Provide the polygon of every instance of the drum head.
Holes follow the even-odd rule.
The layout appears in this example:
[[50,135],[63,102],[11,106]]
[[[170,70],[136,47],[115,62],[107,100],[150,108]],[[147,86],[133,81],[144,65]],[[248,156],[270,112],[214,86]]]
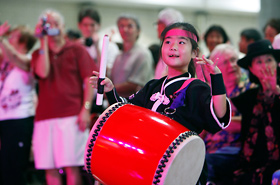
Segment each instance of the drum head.
[[[191,135],[177,146],[173,153],[169,153],[171,154],[167,162],[164,162],[165,168],[161,168],[162,170],[158,168],[155,177],[159,175],[160,178],[154,180],[153,184],[164,185],[174,185],[172,184],[181,185],[195,185],[199,178],[204,164],[205,154],[205,147],[204,142],[199,136],[195,135]],[[160,176],[157,172],[161,171]],[[161,161],[159,167],[163,162]]]

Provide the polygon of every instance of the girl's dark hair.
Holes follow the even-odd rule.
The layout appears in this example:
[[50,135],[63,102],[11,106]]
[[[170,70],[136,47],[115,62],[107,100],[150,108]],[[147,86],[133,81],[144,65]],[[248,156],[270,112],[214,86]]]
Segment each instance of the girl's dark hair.
[[210,33],[214,31],[215,31],[221,34],[223,38],[223,43],[225,43],[229,41],[229,38],[225,30],[219,25],[212,25],[212,27],[211,25],[205,33],[204,38],[204,39],[206,43],[207,46],[207,38]]
[[[192,39],[190,39],[192,47],[192,50],[194,50],[198,49],[198,45],[199,39],[198,33],[194,26],[188,23],[184,22],[178,22],[173,24],[172,24],[166,27],[161,34],[161,44],[160,48],[163,48],[162,47],[166,33],[170,30],[176,28],[177,28],[191,32],[197,37],[197,42]],[[191,60],[188,67],[188,71],[191,75],[193,78],[196,74],[196,72],[194,63],[192,59]],[[161,55],[161,49],[160,50],[160,57]]]

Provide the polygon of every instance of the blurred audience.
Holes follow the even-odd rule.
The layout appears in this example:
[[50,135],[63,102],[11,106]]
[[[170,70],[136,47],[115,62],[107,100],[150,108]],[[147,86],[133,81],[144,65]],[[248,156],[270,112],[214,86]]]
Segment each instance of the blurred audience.
[[78,40],[82,37],[81,36],[80,32],[72,29],[68,29],[66,33],[66,38],[71,41],[75,41],[73,42],[80,41]]
[[269,40],[261,40],[253,43],[248,46],[248,51],[245,57],[238,61],[238,65],[245,69],[250,70],[249,75],[250,81],[259,85],[257,87],[248,90],[231,100],[242,116],[241,127],[241,149],[237,170],[235,172],[235,185],[246,185],[250,184],[255,185],[267,185],[272,183],[272,175],[276,170],[280,169],[279,151],[280,139],[280,125],[279,127],[280,119],[279,113],[280,111],[280,96],[279,77],[280,73],[279,68],[280,50],[273,49],[273,48]]
[[142,87],[151,79],[153,78],[154,71],[153,70],[153,61],[151,53],[148,49],[144,47],[137,43],[137,39],[139,38],[141,30],[140,29],[140,24],[138,19],[135,15],[129,14],[123,14],[118,17],[117,22],[118,28],[121,36],[123,40],[123,49],[121,53],[117,57],[113,65],[111,73],[111,78],[114,84],[116,89],[121,96],[126,97],[138,91]]
[[[216,46],[223,43],[229,43],[229,38],[226,32],[222,26],[214,24],[215,25],[211,25],[206,31],[204,35],[204,40],[209,52],[209,55],[206,57],[209,58],[211,54],[211,53]],[[205,66],[203,65],[197,65],[196,63],[196,67],[197,77],[198,78],[207,83],[210,85],[210,81],[207,81],[210,79],[208,74],[205,73]]]
[[[101,18],[97,10],[96,10],[92,8],[83,8],[85,9],[81,9],[78,15],[78,27],[82,34],[82,38],[80,40],[81,43],[86,46],[88,52],[98,67],[99,69],[99,64],[100,60],[103,41],[103,36],[100,37],[98,33],[101,27]],[[109,42],[108,48],[107,61],[107,69],[106,71],[107,75],[110,75],[111,70],[116,57],[119,53],[119,49],[116,43],[112,42]]]
[[160,58],[160,45],[158,44],[151,44],[148,48],[151,52],[152,53],[153,61],[153,68],[155,69]]
[[34,73],[38,80],[39,85],[38,106],[36,110],[33,139],[34,155],[34,160],[36,169],[45,169],[46,181],[48,185],[58,185],[62,184],[62,177],[58,170],[62,168],[65,172],[67,185],[78,184],[82,184],[80,170],[80,166],[84,166],[84,151],[89,132],[88,126],[90,122],[90,109],[93,96],[92,89],[88,81],[91,75],[93,70],[97,70],[97,68],[84,47],[78,43],[70,42],[65,39],[64,24],[63,16],[57,11],[49,9],[42,13],[36,26],[35,31],[40,40],[40,48],[33,53],[32,62],[31,62]]
[[280,169],[276,171],[275,171],[272,176],[272,180],[271,185],[279,185],[280,181]]
[[32,31],[24,25],[16,27],[10,30],[10,25],[5,21],[0,27],[0,107],[0,139],[1,143],[0,154],[0,164],[1,168],[0,179],[1,179],[0,184],[5,185],[24,185],[27,183],[26,172],[29,162],[31,147],[31,143],[36,102],[35,81],[30,70],[31,55],[29,53],[36,41]]
[[[208,168],[208,184],[215,185],[229,185],[233,184],[233,173],[235,169],[238,159],[238,155],[241,145],[240,140],[241,117],[239,113],[232,104],[232,117],[230,125],[225,129],[220,131],[215,134],[207,133],[204,139],[206,147],[206,160]],[[249,81],[246,74],[241,73],[240,67],[237,64],[238,56],[238,52],[232,45],[228,44],[220,44],[215,47],[210,56],[210,60],[214,61],[218,58],[219,59],[217,65],[221,71],[223,75],[224,83],[225,84],[227,97],[231,98],[236,96],[248,89],[250,86]]]
[[254,42],[262,39],[261,33],[256,29],[254,28],[247,28],[243,30],[242,30],[240,34],[239,47],[239,51],[244,54],[247,54],[247,51],[248,45]]
[[274,37],[278,34],[280,33],[280,18],[272,18],[268,20],[263,29],[264,35],[265,35],[265,39],[269,40],[272,44],[273,43]]
[[[176,22],[183,22],[184,20],[184,18],[181,12],[172,8],[166,8],[162,10],[161,10],[158,15],[158,19],[156,23],[157,27],[157,34],[159,39],[161,40],[161,34],[164,29],[168,26]],[[159,79],[167,75],[167,66],[159,56],[159,58],[155,70],[155,74],[154,78],[157,79]]]
[[[94,61],[98,68],[99,70],[99,65],[101,57],[101,54],[103,42],[103,35],[101,38],[99,35],[99,31],[101,27],[101,18],[99,12],[95,9],[87,7],[80,10],[78,16],[78,27],[82,34],[82,36],[79,40],[80,43],[86,47],[86,49],[91,57]],[[109,42],[108,47],[107,59],[106,63],[107,67],[106,72],[107,75],[110,75],[114,60],[116,59],[116,57],[119,53],[119,49],[116,43],[112,42]],[[90,128],[96,120],[100,113],[102,113],[107,107],[105,100],[104,98],[103,105],[101,106],[96,105],[96,96],[97,92],[96,89],[93,90],[94,96],[91,109],[92,125],[91,123]]]
[[274,40],[272,44],[274,49],[280,49],[280,33],[278,34],[274,37]]
[[211,25],[206,31],[204,35],[204,40],[207,47],[209,51],[209,56],[207,57],[208,59],[210,55],[213,50],[218,44],[227,43],[229,42],[229,38],[224,28],[220,25]]

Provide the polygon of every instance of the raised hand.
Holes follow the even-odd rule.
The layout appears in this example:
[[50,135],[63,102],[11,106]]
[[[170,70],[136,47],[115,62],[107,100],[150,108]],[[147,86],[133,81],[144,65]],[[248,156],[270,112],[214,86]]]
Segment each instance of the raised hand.
[[220,69],[217,66],[218,61],[218,57],[214,62],[211,60],[206,58],[204,54],[202,57],[202,58],[197,57],[193,59],[195,63],[196,62],[198,64],[204,65],[206,70],[210,73],[213,74],[217,74],[221,73]]
[[274,70],[269,66],[268,65],[265,69],[261,69],[261,72],[263,76],[261,80],[262,85],[265,93],[268,95],[274,94],[279,95],[280,93],[280,88],[278,84],[277,86],[277,73],[275,68]]

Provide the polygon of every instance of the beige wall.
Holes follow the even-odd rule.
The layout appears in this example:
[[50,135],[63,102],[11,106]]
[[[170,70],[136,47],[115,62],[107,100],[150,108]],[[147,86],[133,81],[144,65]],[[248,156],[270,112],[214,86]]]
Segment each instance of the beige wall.
[[[41,12],[48,8],[53,8],[59,11],[64,15],[66,28],[77,29],[77,14],[80,8],[85,6],[85,4],[77,3],[73,1],[61,3],[54,0],[0,0],[0,21],[3,22],[7,20],[11,25],[22,24],[27,24],[33,28]],[[157,43],[158,41],[156,31],[152,24],[156,22],[158,11],[159,13],[160,8],[150,7],[129,7],[129,5],[125,7],[101,5],[95,5],[96,9],[98,9],[102,19],[102,28],[100,32],[101,35],[105,34],[110,34],[111,30],[114,29],[116,33],[113,37],[114,41],[121,41],[116,25],[116,18],[123,12],[133,13],[138,16],[142,27],[142,33],[138,41],[146,46],[148,46],[153,43]],[[190,9],[184,9],[176,8],[184,14],[185,20],[195,25],[200,33],[203,34],[208,27],[212,24],[219,24],[224,27],[230,37],[233,44],[237,46],[240,32],[243,28],[252,27],[258,28],[258,14],[251,14],[237,13],[239,14],[228,13],[208,12],[207,14],[194,12]],[[200,43],[202,50],[206,55],[208,52],[203,42]]]

